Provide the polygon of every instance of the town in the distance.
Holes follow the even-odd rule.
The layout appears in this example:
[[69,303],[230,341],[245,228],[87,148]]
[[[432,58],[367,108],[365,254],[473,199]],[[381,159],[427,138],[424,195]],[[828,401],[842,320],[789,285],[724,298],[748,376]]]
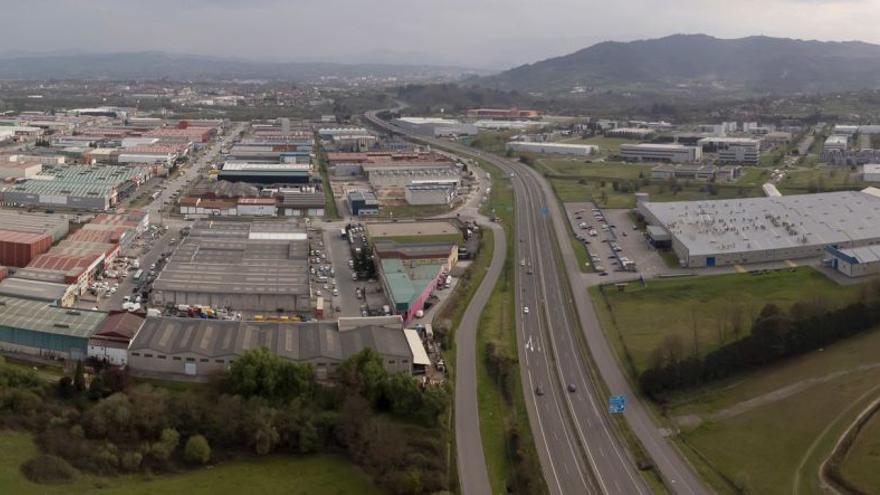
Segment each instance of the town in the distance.
[[[164,493],[611,494],[880,493],[880,97],[880,69],[853,68],[841,53],[866,47],[762,38],[723,40],[701,36],[675,36],[658,40],[603,44],[569,55],[498,73],[454,68],[341,66],[292,80],[270,64],[252,67],[248,79],[197,58],[182,77],[103,74],[114,61],[96,62],[95,77],[34,77],[45,62],[38,57],[0,60],[0,493]],[[656,57],[672,65],[686,46],[716,50],[710,57],[777,51],[780,59],[811,50],[837,61],[842,75],[799,87],[796,74],[719,69],[653,79],[608,67]]]

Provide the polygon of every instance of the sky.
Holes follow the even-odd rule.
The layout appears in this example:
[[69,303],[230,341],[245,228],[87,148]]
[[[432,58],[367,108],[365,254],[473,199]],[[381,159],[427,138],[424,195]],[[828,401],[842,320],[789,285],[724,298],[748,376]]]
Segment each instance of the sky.
[[0,11],[4,20],[0,54],[68,53],[73,52],[101,53],[149,50],[258,60],[405,63],[428,63],[497,70],[565,54],[605,40],[624,41],[659,37],[679,33],[703,33],[725,38],[762,35],[835,41],[858,40],[880,44],[880,0],[627,0],[623,1],[563,0],[0,0]]

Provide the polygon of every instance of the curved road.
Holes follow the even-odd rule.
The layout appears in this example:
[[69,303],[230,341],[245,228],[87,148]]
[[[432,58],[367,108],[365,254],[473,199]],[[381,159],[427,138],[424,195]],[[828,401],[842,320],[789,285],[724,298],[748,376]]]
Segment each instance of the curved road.
[[477,362],[476,337],[477,327],[484,308],[500,275],[505,259],[507,247],[504,232],[497,224],[480,222],[481,228],[492,228],[494,240],[493,258],[483,280],[467,308],[456,331],[456,366],[454,406],[458,472],[463,495],[480,495],[492,493],[481,437],[478,406],[476,362]]
[[[522,164],[450,142],[413,134],[376,118],[376,112],[369,112],[366,117],[376,125],[419,141],[451,150],[461,155],[482,158],[509,174],[514,187],[517,209],[517,256],[520,266],[517,271],[518,338],[522,374],[530,422],[547,484],[552,493],[606,493],[625,494],[650,493],[605,411],[606,399],[590,369],[584,363],[584,355],[577,337],[581,331],[594,362],[611,393],[627,395],[628,405],[625,417],[672,491],[684,494],[700,494],[708,492],[675,447],[664,437],[627,381],[597,320],[573,251],[559,206],[549,185],[539,174]],[[469,480],[462,473],[461,482],[465,493],[481,493],[468,490]],[[528,313],[518,308],[525,306],[532,308]],[[543,394],[531,393],[540,389]]]

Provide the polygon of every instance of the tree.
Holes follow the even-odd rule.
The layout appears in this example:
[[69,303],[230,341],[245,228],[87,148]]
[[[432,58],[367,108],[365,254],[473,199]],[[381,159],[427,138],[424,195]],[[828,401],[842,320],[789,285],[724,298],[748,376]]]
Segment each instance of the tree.
[[82,361],[77,361],[76,368],[75,368],[73,381],[74,387],[78,392],[83,392],[86,388],[84,373],[83,365]]
[[258,396],[273,401],[287,401],[300,396],[311,394],[315,385],[313,369],[310,364],[297,363],[281,358],[264,347],[247,351],[231,365],[229,376],[229,384],[232,391],[245,397]]
[[370,348],[366,348],[342,363],[337,371],[337,378],[343,386],[356,392],[369,401],[371,405],[375,406],[381,397],[383,384],[388,375],[384,367],[382,358],[376,351]]
[[68,376],[64,376],[59,380],[57,388],[58,393],[61,398],[65,399],[69,399],[73,397],[75,390],[72,378]]
[[189,463],[196,465],[204,465],[210,460],[211,454],[211,449],[207,440],[204,436],[198,434],[190,437],[187,441],[184,450],[184,459]]
[[150,447],[150,454],[152,458],[161,462],[168,461],[179,443],[180,436],[178,432],[172,428],[165,428],[162,432],[158,441],[153,443]]

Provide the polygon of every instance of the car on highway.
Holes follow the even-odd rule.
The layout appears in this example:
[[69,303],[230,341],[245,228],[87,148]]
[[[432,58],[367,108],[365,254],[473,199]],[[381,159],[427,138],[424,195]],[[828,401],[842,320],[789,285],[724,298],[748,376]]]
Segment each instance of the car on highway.
[[571,393],[572,393],[576,392],[576,388],[575,384],[571,383],[570,382],[567,386],[567,390]]
[[525,314],[529,314],[529,308],[528,306],[524,306],[523,309],[523,313]]
[[541,386],[537,386],[535,390],[535,394],[538,396],[543,396],[544,394],[544,392]]

